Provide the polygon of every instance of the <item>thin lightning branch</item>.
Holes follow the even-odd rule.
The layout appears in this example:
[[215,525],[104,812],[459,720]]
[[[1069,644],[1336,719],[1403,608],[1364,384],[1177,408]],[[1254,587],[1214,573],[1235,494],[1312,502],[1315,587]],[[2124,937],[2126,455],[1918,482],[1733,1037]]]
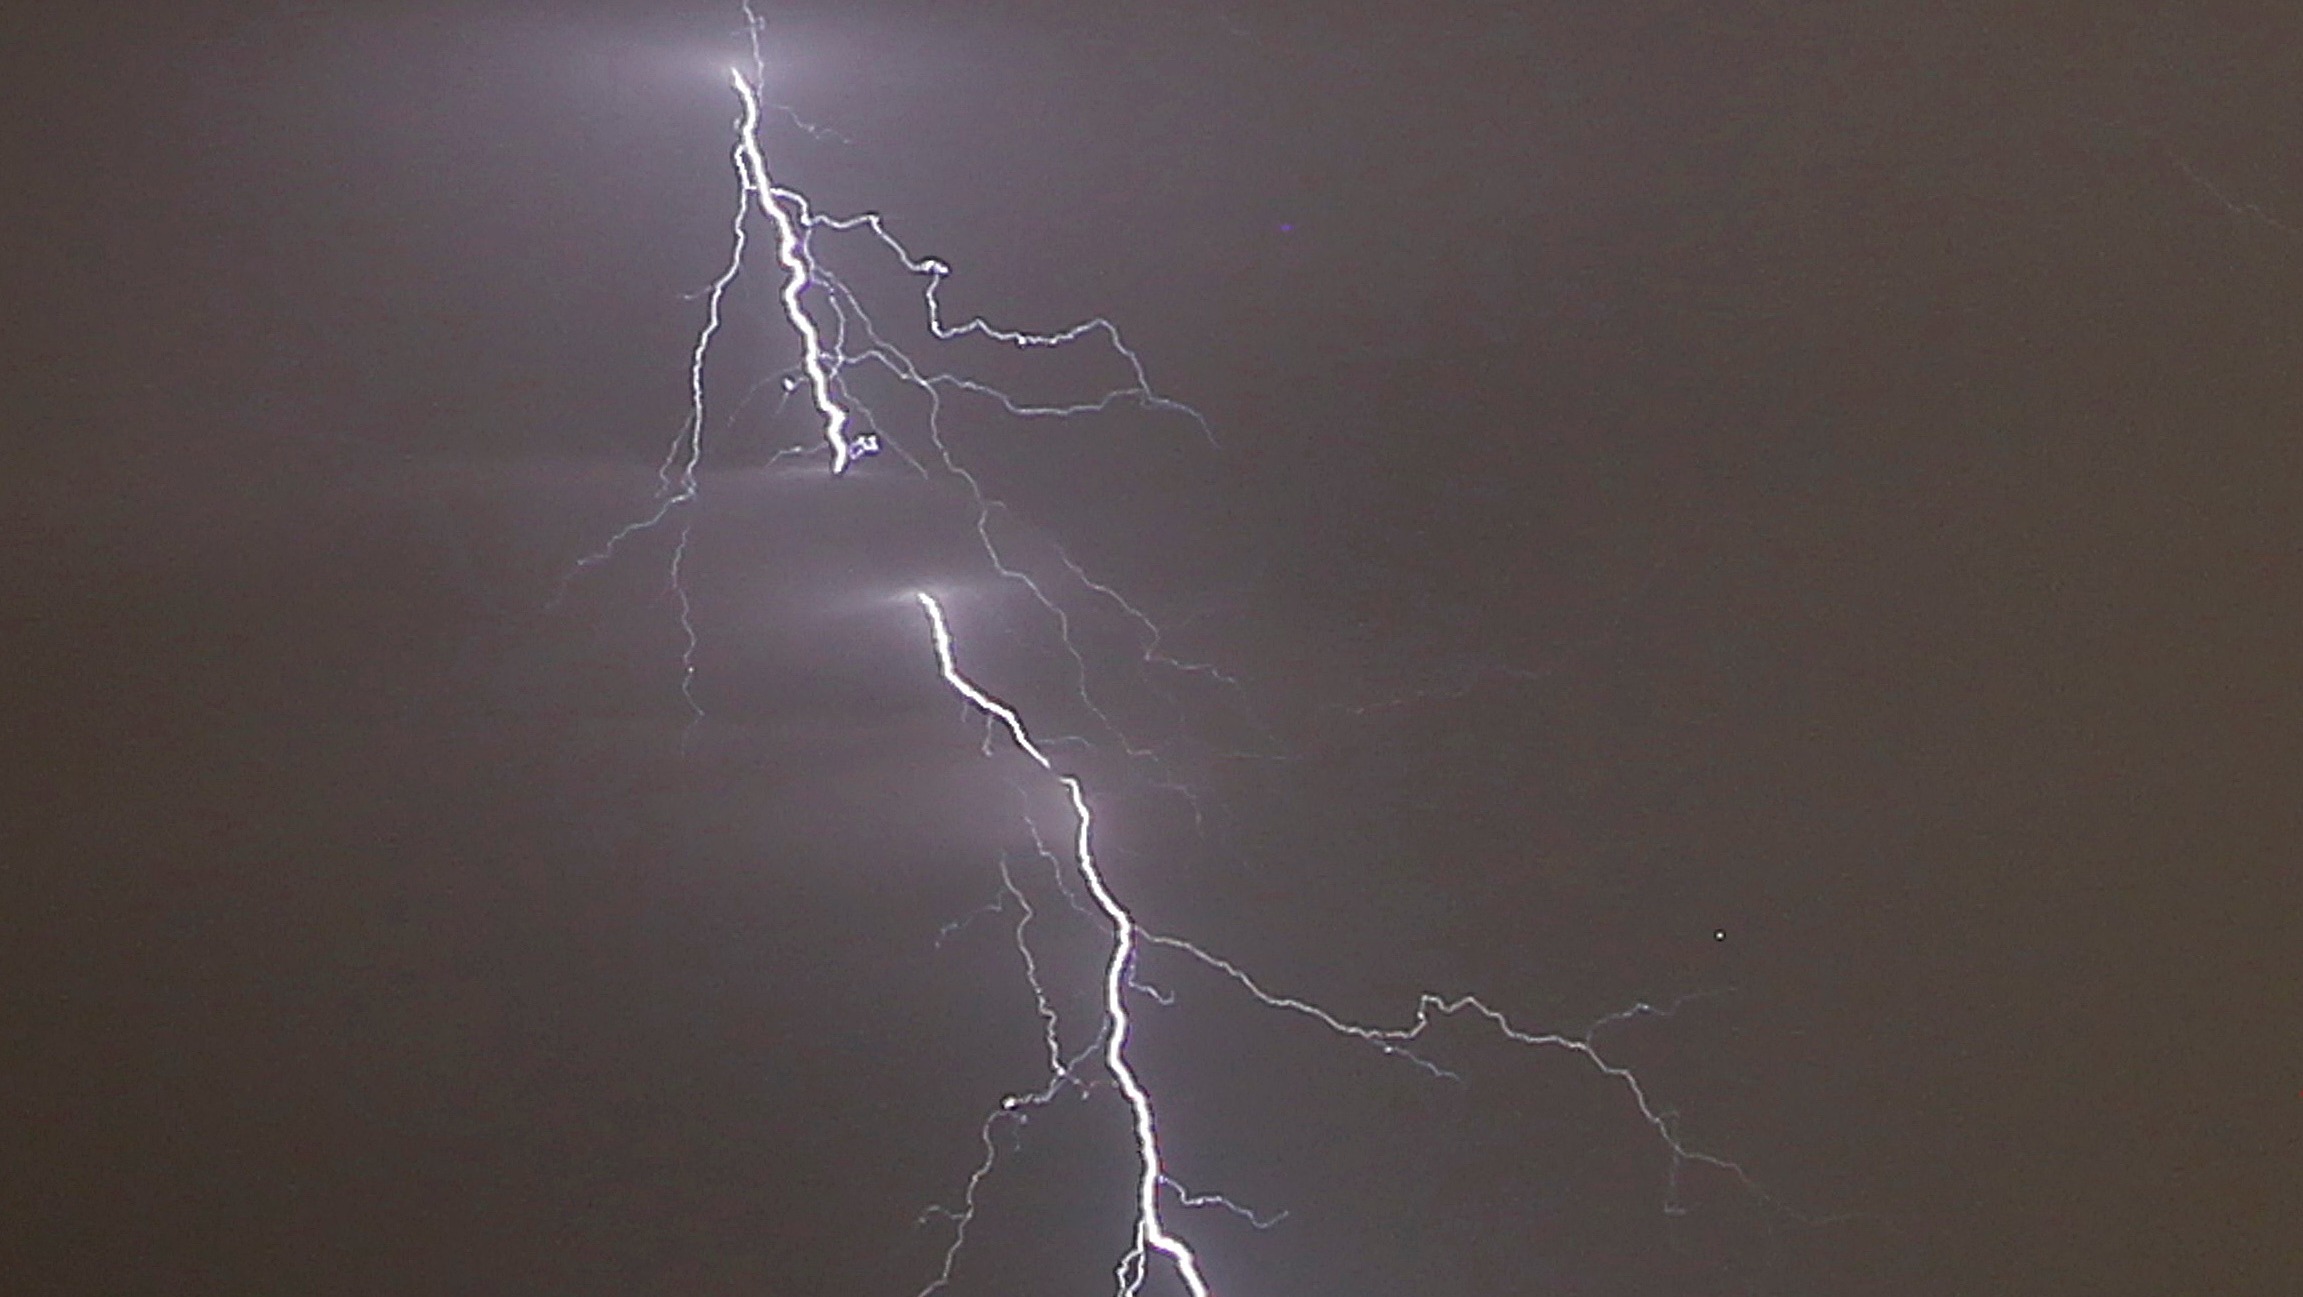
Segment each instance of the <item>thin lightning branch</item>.
[[[1205,678],[1221,684],[1232,694],[1240,716],[1244,717],[1273,750],[1284,746],[1268,725],[1248,706],[1244,681],[1213,664],[1182,660],[1163,651],[1164,631],[1154,620],[1113,587],[1095,579],[1058,544],[1055,554],[1077,583],[1119,609],[1137,630],[1140,648],[1139,673],[1145,683],[1176,703],[1175,696],[1153,683],[1148,667],[1158,666],[1183,676]],[[1201,806],[1191,790],[1181,785],[1173,785],[1191,804],[1197,825],[1201,820]],[[1281,754],[1274,752],[1229,754],[1245,758],[1276,758]]]
[[2293,238],[2303,239],[2303,231],[2273,215],[2261,204],[2236,200],[2202,174],[2185,159],[2168,149],[2167,154],[2171,162],[2194,185],[2232,215],[2254,221]]
[[[746,220],[750,192],[748,180],[732,221],[731,252],[727,264],[705,290],[706,317],[692,345],[688,370],[689,412],[659,466],[656,508],[643,518],[618,528],[598,550],[581,558],[562,579],[554,603],[565,596],[569,583],[581,572],[612,560],[626,540],[661,525],[675,510],[697,499],[706,414],[704,377],[712,343],[723,325],[725,296],[743,271],[747,245]],[[744,177],[741,148],[735,153],[739,178]],[[686,537],[684,532],[679,546],[684,552]]]
[[940,1219],[952,1224],[952,1235],[946,1246],[937,1275],[917,1295],[930,1297],[950,1284],[976,1214],[980,1190],[997,1165],[999,1147],[996,1136],[1004,1130],[1014,1133],[1029,1121],[1029,1112],[1046,1106],[1068,1088],[1085,1088],[1079,1080],[1079,1069],[1104,1040],[1102,1033],[1082,1053],[1067,1060],[1060,1044],[1060,1021],[1041,977],[1037,958],[1029,944],[1028,930],[1036,914],[1023,890],[1016,884],[1004,853],[998,864],[1002,887],[999,899],[943,929],[939,942],[984,913],[1004,912],[1012,900],[1020,914],[1011,935],[1043,1026],[1049,1073],[1040,1091],[1004,1097],[999,1106],[986,1116],[978,1131],[983,1155],[967,1179],[958,1207],[932,1206],[922,1213],[920,1223]]
[[2080,112],[2076,117],[2094,127],[2127,133],[2148,143],[2195,188],[2231,216],[2267,227],[2291,238],[2303,240],[2303,228],[2281,218],[2260,203],[2240,199],[2205,174],[2179,151],[2166,131],[2146,123],[2120,118],[2106,118]]
[[1036,821],[1027,815],[1024,821],[1037,853],[1050,868],[1056,886],[1069,905],[1082,915],[1094,917],[1085,900],[1072,886],[1064,863],[1046,843]]
[[1037,959],[1028,943],[1028,929],[1036,915],[1026,896],[1016,885],[1003,855],[1000,865],[1000,873],[1006,897],[1014,899],[1020,912],[1013,934],[1015,947],[1023,963],[1026,978],[1034,997],[1036,1009],[1042,1021],[1051,1077],[1063,1076],[1067,1071],[1059,1036],[1060,1022],[1039,974]]
[[1325,703],[1322,710],[1337,711],[1360,717],[1394,711],[1424,703],[1457,701],[1468,696],[1495,677],[1529,684],[1545,682],[1569,667],[1576,659],[1610,644],[1620,633],[1633,608],[1644,600],[1669,561],[1670,551],[1659,554],[1640,581],[1616,601],[1612,611],[1596,631],[1580,639],[1552,648],[1549,661],[1533,668],[1503,664],[1474,665],[1459,672],[1459,678],[1450,683],[1428,687],[1376,701],[1353,704]]
[[[957,918],[942,924],[934,943],[939,950],[946,943],[970,929],[977,920],[1006,913],[1006,887],[1004,886],[998,897]],[[1003,879],[1006,875],[1006,861],[1004,855],[1001,860]]]
[[1131,974],[1129,984],[1130,988],[1146,996],[1164,1007],[1173,1007],[1177,1001],[1172,993],[1163,990],[1156,985],[1143,980],[1139,975]]
[[694,619],[693,602],[685,583],[683,570],[692,536],[692,525],[683,521],[669,566],[667,586],[676,603],[678,619],[683,638],[682,644],[680,686],[682,696],[691,713],[689,733],[704,714],[694,692],[697,669],[695,659],[700,642]]
[[1243,970],[1185,940],[1146,932],[1144,942],[1180,950],[1235,981],[1266,1007],[1281,1009],[1312,1018],[1338,1034],[1360,1039],[1384,1052],[1406,1060],[1437,1079],[1462,1080],[1459,1075],[1415,1053],[1406,1045],[1420,1035],[1420,1021],[1416,1030],[1403,1032],[1360,1026],[1345,1021],[1316,1004],[1268,992]]
[[1171,1178],[1163,1178],[1162,1184],[1175,1193],[1182,1206],[1189,1208],[1219,1208],[1244,1220],[1259,1231],[1268,1231],[1286,1219],[1290,1213],[1282,1211],[1268,1215],[1261,1215],[1221,1194],[1195,1194]]
[[966,1182],[959,1208],[932,1206],[921,1214],[921,1225],[940,1218],[952,1224],[952,1235],[943,1254],[939,1273],[919,1292],[918,1297],[929,1297],[949,1286],[978,1209],[978,1197],[981,1187],[994,1170],[998,1157],[997,1135],[1000,1130],[1022,1124],[1023,1115],[1011,1106],[1004,1106],[986,1118],[979,1131],[982,1157]]
[[1164,666],[1180,673],[1207,676],[1236,691],[1244,691],[1243,681],[1212,664],[1182,661],[1167,654],[1162,648],[1164,633],[1151,617],[1140,610],[1115,589],[1095,579],[1058,546],[1058,556],[1077,582],[1119,608],[1141,633],[1143,661]]
[[[767,26],[766,19],[756,11],[749,0],[742,0],[741,8],[745,22],[755,80],[763,79],[765,60],[762,39]],[[838,131],[803,119],[794,109],[782,104],[769,105],[809,137],[820,140],[827,139],[851,145],[855,142]]]
[[1022,350],[1062,348],[1093,335],[1101,335],[1127,366],[1134,382],[1111,389],[1094,400],[1054,404],[1026,403],[993,386],[949,372],[918,379],[938,387],[968,392],[995,401],[1009,414],[1023,418],[1058,418],[1106,410],[1129,400],[1145,408],[1181,415],[1194,422],[1211,446],[1216,444],[1212,427],[1197,409],[1156,392],[1140,355],[1126,343],[1115,323],[1100,315],[1051,333],[1035,333],[1001,327],[978,315],[956,325],[946,324],[939,295],[942,282],[952,274],[951,267],[937,258],[916,256],[886,228],[883,218],[875,211],[840,217],[815,214],[803,194],[778,189],[774,196],[793,205],[800,226],[842,232],[867,230],[913,274],[927,280],[922,295],[926,308],[926,327],[937,340],[948,342],[974,335]]
[[1678,1201],[1679,1173],[1686,1164],[1699,1164],[1727,1173],[1753,1194],[1773,1201],[1738,1163],[1690,1147],[1678,1132],[1675,1112],[1657,1106],[1634,1071],[1609,1060],[1594,1046],[1593,1037],[1604,1027],[1642,1017],[1669,1017],[1685,1004],[1720,992],[1700,992],[1682,997],[1661,1009],[1642,1003],[1608,1015],[1580,1035],[1528,1031],[1514,1025],[1505,1014],[1472,995],[1444,996],[1426,993],[1419,998],[1413,1022],[1403,1028],[1372,1027],[1348,1022],[1310,1002],[1269,992],[1237,965],[1184,939],[1146,932],[1140,935],[1144,942],[1177,950],[1231,979],[1262,1005],[1309,1017],[1336,1033],[1363,1041],[1385,1052],[1406,1059],[1434,1075],[1455,1079],[1460,1077],[1415,1053],[1409,1046],[1422,1039],[1437,1019],[1469,1012],[1486,1020],[1501,1036],[1517,1044],[1561,1049],[1581,1056],[1591,1067],[1625,1087],[1643,1121],[1654,1131],[1672,1155],[1666,1210],[1672,1214],[1685,1213]]

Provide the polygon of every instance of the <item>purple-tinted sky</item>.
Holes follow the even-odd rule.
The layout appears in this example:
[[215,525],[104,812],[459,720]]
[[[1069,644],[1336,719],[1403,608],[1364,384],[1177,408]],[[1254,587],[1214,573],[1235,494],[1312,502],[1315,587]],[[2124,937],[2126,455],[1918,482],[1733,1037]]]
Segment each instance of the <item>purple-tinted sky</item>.
[[[1242,688],[1145,668],[1129,625],[1070,586],[1078,668],[1043,611],[987,571],[964,494],[883,454],[842,482],[769,455],[812,435],[802,408],[746,391],[792,360],[759,267],[732,301],[688,561],[703,720],[686,734],[665,532],[553,595],[572,562],[640,512],[684,407],[687,351],[727,245],[733,5],[119,5],[0,19],[10,589],[0,890],[0,1288],[43,1293],[915,1294],[948,1236],[918,1213],[958,1194],[998,1096],[1037,1083],[1039,1025],[1005,926],[973,913],[1061,810],[939,684],[910,588],[946,594],[969,670],[1056,735],[1095,793],[1106,868],[1139,914],[1353,1020],[1401,1022],[1422,990],[1476,993],[1531,1026],[1574,1031],[1627,1004],[1701,998],[1605,1036],[1701,1149],[1738,1160],[1774,1201],[1689,1169],[1671,1215],[1667,1153],[1605,1077],[1461,1024],[1434,1039],[1452,1082],[1264,1010],[1172,954],[1146,955],[1138,1047],[1179,1175],[1288,1219],[1263,1233],[1213,1211],[1181,1214],[1221,1294],[2290,1293],[2303,1116],[2294,737],[2303,270],[2302,17],[2233,3],[2140,13],[1947,5],[1128,5],[1092,2],[766,8],[768,94],[834,135],[769,121],[771,163],[828,211],[870,209],[954,269],[946,305],[1034,329],[1105,314],[1216,433],[1135,409],[1060,426],[956,411],[950,428],[1017,558],[1060,587],[1059,545]],[[1036,1118],[993,1179],[952,1294],[1106,1292],[1125,1222],[1125,1137],[1109,1091]],[[1110,358],[960,344],[934,357],[1042,399],[1102,391]],[[858,245],[825,245],[891,330],[916,336],[904,283]],[[1043,950],[1075,1014],[1100,953],[1055,899]],[[1113,718],[1164,758],[1128,762],[1076,698],[1082,670]],[[913,406],[881,387],[889,439],[924,457]]]

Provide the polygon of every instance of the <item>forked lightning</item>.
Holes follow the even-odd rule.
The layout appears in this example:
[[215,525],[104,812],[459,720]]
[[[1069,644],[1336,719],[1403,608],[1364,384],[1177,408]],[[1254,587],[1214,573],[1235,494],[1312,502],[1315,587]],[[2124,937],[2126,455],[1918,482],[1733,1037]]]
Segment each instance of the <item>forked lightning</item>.
[[[1045,611],[1074,666],[1078,699],[1131,757],[1158,758],[1129,744],[1087,692],[1086,662],[1072,642],[1070,615],[1042,581],[1001,553],[990,521],[998,506],[947,447],[938,421],[947,395],[962,393],[990,401],[1015,418],[1063,418],[1105,411],[1125,402],[1209,428],[1198,412],[1153,390],[1141,360],[1109,321],[1099,317],[1050,333],[1021,333],[977,318],[947,324],[937,293],[950,267],[907,251],[874,212],[840,218],[817,214],[803,195],[774,181],[760,139],[761,22],[746,5],[753,45],[753,71],[731,70],[730,83],[739,101],[733,162],[739,188],[729,261],[707,289],[705,317],[688,360],[688,415],[662,462],[654,511],[618,531],[575,571],[606,561],[626,539],[663,523],[699,497],[707,418],[705,374],[729,292],[746,267],[747,229],[755,211],[770,224],[781,281],[775,295],[798,349],[797,371],[781,375],[786,396],[804,388],[818,422],[832,478],[841,478],[882,447],[883,430],[847,390],[844,374],[858,365],[871,365],[927,397],[925,460],[894,438],[886,446],[926,476],[929,462],[968,492],[980,544],[994,572],[1028,591]],[[1592,1039],[1599,1027],[1636,1016],[1666,1016],[1678,1007],[1635,1006],[1578,1035],[1525,1031],[1475,997],[1425,995],[1405,1027],[1370,1027],[1349,1022],[1310,1002],[1268,991],[1242,968],[1186,939],[1145,931],[1098,866],[1091,801],[1080,779],[1055,760],[1018,711],[962,672],[947,610],[931,593],[915,592],[940,680],[1063,792],[1072,821],[1068,856],[1041,846],[1065,895],[1109,930],[1100,984],[1100,1017],[1089,1045],[1068,1058],[1028,934],[1035,912],[1003,859],[1000,898],[982,912],[1019,911],[1013,935],[1045,1029],[1049,1075],[1039,1089],[1002,1098],[979,1131],[983,1152],[956,1207],[933,1207],[925,1215],[953,1226],[940,1268],[921,1297],[952,1284],[982,1187],[997,1163],[998,1137],[1062,1093],[1114,1088],[1124,1100],[1133,1137],[1133,1241],[1114,1269],[1120,1297],[1139,1294],[1156,1259],[1167,1263],[1192,1297],[1211,1294],[1199,1256],[1163,1214],[1163,1191],[1177,1208],[1219,1207],[1261,1229],[1275,1226],[1287,1213],[1259,1215],[1216,1193],[1189,1193],[1166,1170],[1152,1095],[1131,1063],[1131,990],[1168,1004],[1170,996],[1136,979],[1138,958],[1148,946],[1173,950],[1218,972],[1264,1007],[1300,1015],[1440,1076],[1453,1075],[1415,1050],[1437,1017],[1474,1014],[1513,1042],[1566,1050],[1618,1083],[1672,1155],[1670,1210],[1678,1210],[1678,1172],[1689,1163],[1715,1167],[1757,1192],[1739,1165],[1689,1147],[1634,1073],[1602,1056]],[[922,294],[928,333],[941,342],[971,335],[1021,348],[1055,348],[1097,338],[1124,362],[1131,381],[1089,399],[1054,405],[1025,402],[969,377],[928,371],[882,336],[853,292],[818,260],[810,238],[818,231],[869,234],[925,285]],[[1089,598],[1106,601],[1143,631],[1143,664],[1240,685],[1233,676],[1167,656],[1154,620],[1057,550],[1065,575]],[[693,536],[684,517],[670,571],[686,638],[681,680],[692,708],[696,633],[679,569]]]

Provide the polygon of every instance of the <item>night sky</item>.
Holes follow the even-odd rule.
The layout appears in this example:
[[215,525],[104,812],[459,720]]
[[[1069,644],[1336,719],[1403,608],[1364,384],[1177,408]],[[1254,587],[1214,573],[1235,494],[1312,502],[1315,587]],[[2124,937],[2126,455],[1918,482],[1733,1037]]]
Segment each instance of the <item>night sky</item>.
[[[766,92],[775,172],[831,213],[878,209],[913,250],[954,266],[945,306],[1033,330],[1103,314],[1207,426],[1125,401],[1093,418],[1018,421],[954,400],[945,438],[992,498],[995,536],[1072,623],[996,576],[904,390],[856,375],[892,449],[831,480],[804,401],[777,402],[795,352],[761,259],[728,300],[697,504],[567,579],[619,527],[647,514],[736,202],[727,68],[748,56],[736,4],[21,5],[0,21],[6,553],[0,856],[0,1290],[29,1294],[915,1294],[935,1276],[987,1112],[1046,1077],[1001,860],[1037,906],[1035,950],[1079,1046],[1108,935],[1066,907],[1026,825],[1067,838],[1061,797],[940,683],[913,589],[944,597],[967,672],[1022,711],[1090,790],[1104,870],[1136,915],[1354,1023],[1405,1025],[1421,992],[1476,994],[1526,1028],[1575,1034],[1631,1005],[1680,1006],[1600,1032],[1696,1149],[1740,1164],[1758,1188],[1672,1158],[1620,1086],[1577,1057],[1451,1019],[1423,1044],[1452,1080],[1268,1008],[1169,949],[1142,957],[1133,1047],[1180,1179],[1284,1221],[1170,1208],[1222,1296],[2303,1293],[2303,887],[2296,507],[2303,495],[2303,9],[2277,4],[1686,3],[851,3],[764,7]],[[950,1294],[1107,1294],[1127,1234],[1132,1150],[1108,1085],[1005,1136]],[[913,356],[1047,402],[1092,398],[1126,379],[1110,352],[928,343],[914,284],[862,241],[817,248]],[[690,719],[670,567],[681,524],[696,645]],[[1172,670],[1066,557],[1157,622]]]

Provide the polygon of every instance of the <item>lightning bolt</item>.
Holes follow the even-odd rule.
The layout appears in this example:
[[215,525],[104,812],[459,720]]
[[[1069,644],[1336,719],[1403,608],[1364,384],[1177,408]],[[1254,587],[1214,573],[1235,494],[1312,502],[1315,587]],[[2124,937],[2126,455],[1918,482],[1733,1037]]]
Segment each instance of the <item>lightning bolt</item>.
[[[948,322],[938,293],[951,267],[906,249],[876,213],[829,217],[773,177],[761,142],[762,20],[746,3],[753,71],[730,70],[728,81],[738,100],[732,163],[739,190],[727,263],[701,294],[706,308],[687,361],[688,410],[658,469],[654,506],[576,564],[568,578],[607,561],[631,538],[664,524],[700,497],[708,422],[705,375],[730,294],[745,269],[754,214],[768,223],[780,278],[773,297],[798,349],[797,365],[778,374],[785,400],[804,392],[822,444],[788,448],[775,456],[827,454],[831,479],[844,479],[883,448],[883,431],[847,385],[848,371],[867,366],[926,397],[924,455],[890,437],[885,443],[918,474],[958,483],[973,506],[973,531],[993,573],[1027,592],[1046,614],[1070,663],[1076,701],[1129,758],[1159,764],[1159,754],[1130,742],[1089,692],[1088,661],[1074,643],[1072,617],[1054,588],[1103,604],[1135,628],[1141,671],[1212,682],[1243,698],[1245,683],[1216,666],[1172,656],[1158,621],[1056,547],[1057,573],[1038,576],[1002,549],[993,520],[1005,511],[945,442],[941,422],[948,398],[984,399],[1016,419],[1061,419],[1099,414],[1124,404],[1189,421],[1213,444],[1213,432],[1199,412],[1154,390],[1142,360],[1110,321],[1099,316],[1050,332],[1027,332],[993,324],[981,316]],[[1711,1166],[1766,1199],[1740,1165],[1692,1147],[1633,1071],[1610,1060],[1594,1042],[1601,1029],[1635,1017],[1668,1017],[1692,996],[1659,1008],[1638,1004],[1575,1034],[1527,1030],[1477,996],[1424,994],[1405,1025],[1373,1026],[1347,1020],[1310,1001],[1270,991],[1244,968],[1187,939],[1146,930],[1114,889],[1095,855],[1095,820],[1086,786],[1050,753],[1076,737],[1039,737],[1017,710],[961,670],[948,611],[932,593],[915,591],[939,680],[984,721],[987,756],[1002,738],[1063,793],[1070,817],[1068,850],[1057,852],[1027,813],[1024,821],[1064,900],[1108,931],[1093,1038],[1070,1054],[1029,933],[1038,915],[1003,856],[998,899],[943,929],[939,942],[986,914],[1016,915],[1011,935],[1043,1027],[1047,1073],[1039,1088],[1003,1097],[978,1128],[981,1154],[955,1205],[930,1207],[921,1216],[952,1227],[939,1270],[919,1295],[929,1297],[952,1284],[984,1186],[996,1168],[1002,1141],[1062,1094],[1114,1089],[1124,1102],[1134,1147],[1132,1241],[1113,1269],[1119,1297],[1137,1297],[1159,1261],[1171,1268],[1191,1297],[1211,1297],[1200,1258],[1163,1213],[1163,1191],[1177,1208],[1227,1210],[1260,1230],[1277,1226],[1288,1213],[1259,1214],[1220,1194],[1190,1191],[1166,1168],[1153,1096],[1131,1062],[1131,990],[1165,1006],[1175,997],[1139,978],[1138,962],[1148,947],[1173,951],[1211,969],[1267,1009],[1310,1018],[1340,1037],[1380,1050],[1439,1078],[1456,1075],[1417,1050],[1439,1019],[1469,1015],[1516,1044],[1567,1052],[1617,1083],[1672,1156],[1666,1211],[1677,1212],[1682,1168]],[[920,281],[925,327],[938,343],[974,336],[1024,351],[1098,341],[1125,366],[1127,380],[1087,400],[1031,402],[969,377],[925,368],[886,338],[856,295],[816,254],[816,235],[866,235]],[[668,573],[682,633],[680,688],[695,721],[704,715],[695,693],[698,634],[682,571],[696,532],[683,515]],[[1154,785],[1189,790],[1161,775]]]
[[1127,1059],[1126,1050],[1132,1024],[1125,998],[1141,935],[1134,917],[1111,890],[1092,853],[1093,819],[1081,781],[1058,768],[1031,736],[1019,714],[971,682],[957,667],[948,621],[940,604],[926,591],[914,594],[927,617],[938,668],[944,682],[966,701],[996,721],[1030,760],[1055,779],[1065,792],[1075,820],[1071,864],[1115,934],[1103,981],[1103,1062],[1107,1074],[1123,1094],[1131,1116],[1138,1161],[1134,1246],[1120,1264],[1121,1292],[1133,1295],[1142,1285],[1148,1251],[1156,1251],[1170,1261],[1193,1297],[1209,1297],[1197,1254],[1167,1227],[1160,1213],[1159,1190],[1168,1179],[1161,1160],[1153,1102]]

